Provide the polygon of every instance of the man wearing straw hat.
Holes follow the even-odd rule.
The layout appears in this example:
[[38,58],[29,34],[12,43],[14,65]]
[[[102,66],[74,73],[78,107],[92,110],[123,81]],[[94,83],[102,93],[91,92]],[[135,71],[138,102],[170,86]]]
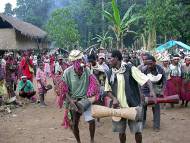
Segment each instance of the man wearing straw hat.
[[[131,64],[122,62],[122,55],[120,51],[116,50],[112,52],[111,58],[110,60],[110,64],[112,68],[107,74],[108,75],[106,80],[105,87],[105,91],[107,91],[108,96],[112,98],[113,102],[113,108],[121,108],[134,107],[141,106],[141,99],[138,84],[143,85],[146,83],[148,84],[151,90],[151,95],[155,97],[154,91],[153,91],[151,82],[149,81],[148,77],[144,74],[137,68]],[[119,135],[120,143],[125,143],[126,141],[126,133],[125,133],[127,125],[128,123],[131,132],[135,134],[135,137],[136,143],[142,143],[142,132],[143,128],[142,123],[141,121],[138,122],[124,119],[123,117],[120,121],[113,119],[112,123],[113,129],[112,127],[113,132],[115,132],[119,133]]]
[[84,63],[83,60],[83,54],[81,51],[77,50],[72,50],[69,56],[69,59],[72,64],[72,66],[71,66],[64,71],[63,78],[64,84],[65,84],[63,92],[59,97],[58,102],[61,108],[63,101],[66,95],[66,101],[65,99],[66,105],[66,110],[64,118],[64,122],[63,124],[66,128],[69,123],[75,137],[77,141],[77,143],[81,143],[79,132],[79,126],[78,128],[80,117],[83,114],[85,118],[85,121],[89,123],[90,138],[91,138],[89,142],[94,143],[95,125],[95,121],[93,117],[91,115],[91,110],[90,106],[82,113],[79,111],[80,109],[77,105],[78,102],[84,99],[86,99],[92,96],[94,96],[98,101],[99,95],[99,87],[98,82],[95,77],[91,74],[89,69],[86,68]]

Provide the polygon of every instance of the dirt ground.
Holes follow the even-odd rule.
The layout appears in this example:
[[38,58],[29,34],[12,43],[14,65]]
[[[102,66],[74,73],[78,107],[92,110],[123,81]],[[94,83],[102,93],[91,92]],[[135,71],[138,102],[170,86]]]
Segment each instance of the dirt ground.
[[[75,139],[73,135],[69,129],[65,129],[61,127],[61,123],[63,118],[63,109],[58,109],[55,104],[55,96],[53,90],[48,93],[46,97],[46,101],[48,105],[46,108],[40,108],[38,104],[29,104],[15,110],[11,114],[5,115],[0,114],[0,143],[76,143]],[[143,132],[143,143],[190,143],[190,107],[186,108],[181,108],[177,106],[173,109],[167,108],[166,110],[162,110],[161,115],[161,128],[160,132],[154,132],[152,128],[152,112],[150,107],[148,110],[148,118],[147,125]],[[95,143],[118,143],[118,134],[112,133],[111,118],[105,118],[100,120],[103,125],[97,128],[95,138]],[[89,143],[90,138],[89,140],[88,124],[84,122],[84,118],[81,118],[80,127],[80,134],[82,143]],[[127,143],[135,143],[134,136],[127,130]]]

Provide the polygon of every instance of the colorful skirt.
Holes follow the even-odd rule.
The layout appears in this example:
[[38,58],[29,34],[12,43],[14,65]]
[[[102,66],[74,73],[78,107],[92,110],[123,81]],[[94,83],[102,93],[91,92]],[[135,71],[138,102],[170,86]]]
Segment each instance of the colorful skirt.
[[186,101],[190,101],[190,80],[187,80],[183,79],[182,82],[182,88],[181,95],[181,99]]
[[181,94],[182,82],[182,78],[180,77],[171,77],[171,79],[167,80],[164,93],[164,96],[179,95],[181,100],[182,98]]

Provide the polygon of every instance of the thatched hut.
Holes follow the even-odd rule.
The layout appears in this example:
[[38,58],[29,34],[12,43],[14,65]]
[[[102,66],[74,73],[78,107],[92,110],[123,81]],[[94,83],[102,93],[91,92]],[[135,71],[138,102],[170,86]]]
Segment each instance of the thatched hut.
[[8,16],[5,15],[0,13],[0,50],[18,50],[37,49],[43,49],[48,47],[48,42],[45,40],[46,38],[47,33],[39,28],[31,24],[20,20],[14,17]]

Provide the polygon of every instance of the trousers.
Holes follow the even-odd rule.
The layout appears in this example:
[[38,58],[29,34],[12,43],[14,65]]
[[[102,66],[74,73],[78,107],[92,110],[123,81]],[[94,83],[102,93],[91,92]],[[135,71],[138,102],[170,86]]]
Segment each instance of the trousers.
[[[160,104],[156,104],[152,106],[153,118],[153,128],[160,128]],[[147,111],[147,105],[144,105],[144,116],[143,123],[145,126],[146,121]]]

